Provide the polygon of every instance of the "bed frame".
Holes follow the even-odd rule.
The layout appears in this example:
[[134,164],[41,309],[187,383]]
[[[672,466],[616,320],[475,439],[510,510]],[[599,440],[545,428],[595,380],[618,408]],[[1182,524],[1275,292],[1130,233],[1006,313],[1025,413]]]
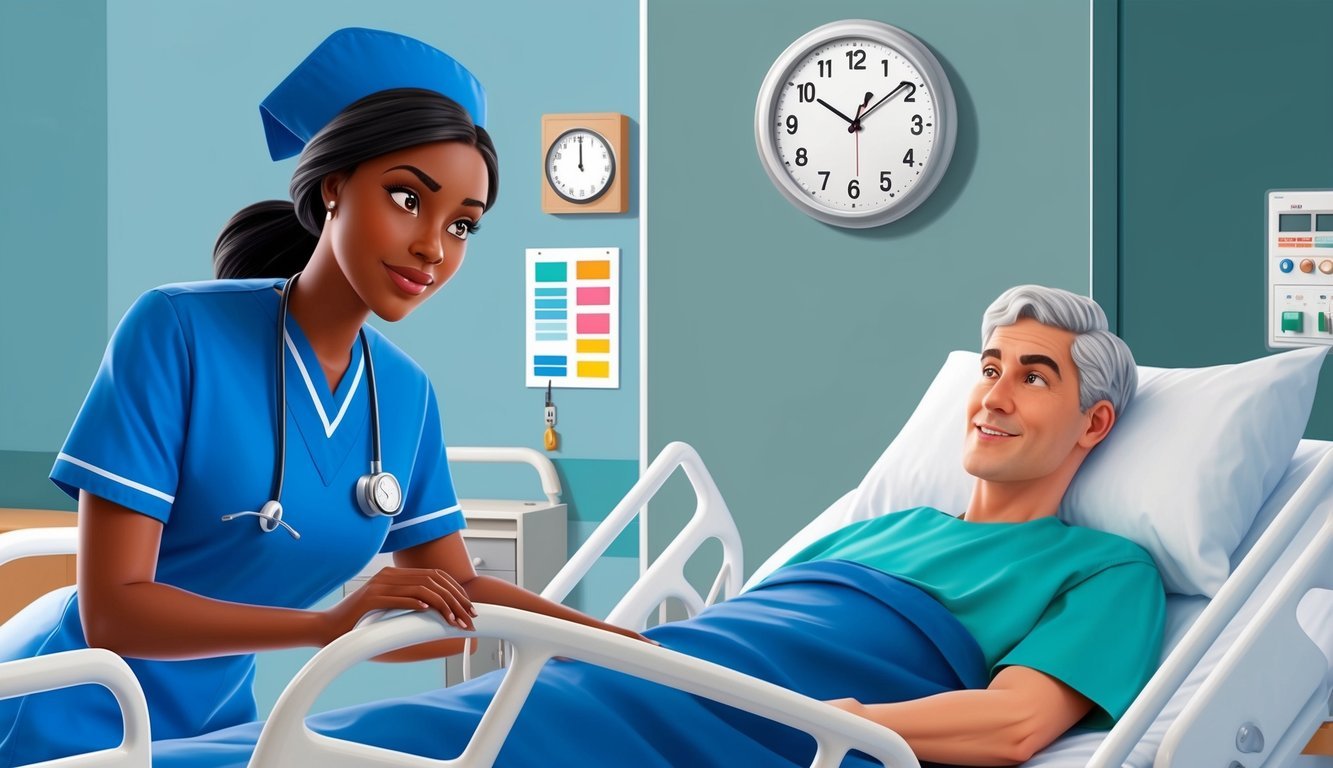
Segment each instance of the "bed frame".
[[[920,766],[898,734],[807,697],[717,665],[609,633],[501,606],[479,604],[475,632],[461,632],[432,614],[386,615],[349,633],[322,649],[288,685],[263,728],[251,766],[319,764],[327,768],[362,766],[490,766],[543,664],[555,655],[605,666],[741,708],[809,733],[819,745],[812,767],[838,766],[851,748],[867,753],[891,768]],[[1121,766],[1168,700],[1308,520],[1322,514],[1323,527],[1167,733],[1156,758],[1156,767],[1237,764],[1247,767],[1288,765],[1328,714],[1327,660],[1296,623],[1296,605],[1310,588],[1333,588],[1333,443],[1325,443],[1322,458],[1094,754],[1091,767]],[[324,737],[309,730],[303,721],[322,689],[348,668],[390,650],[435,639],[474,635],[499,638],[513,645],[513,661],[471,741],[458,758],[444,762]],[[676,470],[683,470],[697,497],[696,510],[686,526],[607,617],[610,622],[641,630],[664,601],[677,598],[690,614],[739,592],[743,570],[740,537],[719,491],[694,448],[679,442],[667,445],[636,484],[542,593],[560,602]],[[120,701],[126,720],[126,738],[119,748],[43,764],[51,767],[149,766],[147,708],[137,683],[124,662],[109,652],[93,649],[0,664],[0,698],[92,681],[108,686]],[[0,563],[17,557],[75,551],[74,531],[17,532],[0,536]],[[684,564],[710,538],[722,542],[722,563],[708,595],[702,595],[684,578]]]

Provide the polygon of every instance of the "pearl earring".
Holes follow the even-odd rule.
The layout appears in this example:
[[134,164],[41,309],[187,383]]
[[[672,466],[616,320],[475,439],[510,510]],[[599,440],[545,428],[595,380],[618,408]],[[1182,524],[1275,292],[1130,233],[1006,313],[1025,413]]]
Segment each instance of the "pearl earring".
[[329,201],[326,205],[327,210],[326,215],[326,221],[331,220],[334,211],[336,207],[336,201]]

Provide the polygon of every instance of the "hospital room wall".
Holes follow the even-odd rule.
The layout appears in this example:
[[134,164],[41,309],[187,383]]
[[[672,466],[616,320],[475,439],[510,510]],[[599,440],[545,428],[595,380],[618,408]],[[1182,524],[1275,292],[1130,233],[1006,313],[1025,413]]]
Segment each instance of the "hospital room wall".
[[[740,2],[680,1],[648,3],[648,41],[648,454],[652,456],[673,439],[693,443],[714,475],[745,539],[747,572],[751,572],[784,540],[857,483],[908,417],[950,349],[976,349],[980,314],[996,294],[1017,283],[1038,282],[1087,293],[1090,279],[1090,3],[1064,0],[869,0]],[[769,66],[790,42],[818,25],[841,18],[874,18],[908,29],[932,47],[951,80],[958,106],[958,142],[948,173],[930,200],[903,220],[873,230],[849,230],[824,225],[796,211],[768,181],[756,156],[753,127],[755,96]],[[658,552],[691,506],[685,483],[677,478],[650,508],[649,545]],[[963,431],[962,404],[957,422],[939,427]]]
[[[1333,3],[1316,0],[1197,0],[1193,1],[1121,0],[1121,89],[1120,244],[1119,261],[1122,332],[1143,364],[1167,366],[1218,365],[1271,354],[1265,345],[1265,230],[1266,190],[1280,188],[1333,189],[1333,51],[1327,36],[1333,28]],[[1333,365],[1325,364],[1306,437],[1333,440]]]
[[[329,32],[344,26],[369,26],[414,34],[447,50],[473,69],[491,92],[489,127],[499,150],[503,187],[457,278],[421,310],[384,331],[421,364],[437,386],[450,445],[517,445],[542,448],[544,392],[524,387],[524,248],[618,246],[622,259],[621,388],[555,391],[563,446],[553,454],[571,509],[569,545],[577,546],[638,477],[638,198],[631,184],[631,211],[621,215],[559,217],[540,213],[540,122],[543,112],[620,112],[639,122],[638,6],[621,0],[581,0],[579,15],[544,0],[508,0],[502,3],[369,4],[355,0],[210,0],[186,3],[165,0],[7,0],[0,4],[0,53],[7,75],[0,83],[4,103],[25,106],[0,110],[0,144],[7,183],[0,188],[0,285],[4,286],[0,310],[5,375],[0,378],[0,507],[72,508],[45,477],[91,381],[110,332],[137,295],[156,284],[211,278],[211,249],[216,234],[232,212],[261,199],[285,198],[295,160],[269,162],[258,117],[258,101]],[[461,496],[543,498],[535,474],[526,468],[460,467],[455,472]],[[598,566],[604,577],[593,584],[622,584],[637,571],[637,534],[630,531]],[[577,67],[569,59],[568,43],[587,35],[602,44],[579,48]],[[595,608],[611,598],[586,591],[575,602]],[[637,167],[637,138],[624,165]]]
[[45,478],[74,412],[83,399],[107,338],[104,318],[107,310],[106,11],[104,3],[73,0],[30,1],[0,2],[0,136],[0,251],[0,506],[56,508],[67,501]]

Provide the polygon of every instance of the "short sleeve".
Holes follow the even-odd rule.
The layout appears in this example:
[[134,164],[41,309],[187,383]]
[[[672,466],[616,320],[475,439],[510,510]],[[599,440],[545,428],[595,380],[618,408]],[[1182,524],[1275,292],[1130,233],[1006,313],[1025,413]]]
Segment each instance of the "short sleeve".
[[50,474],[56,485],[76,500],[81,489],[164,522],[169,518],[178,482],[187,422],[191,382],[190,351],[178,317],[169,297],[156,290],[143,294],[122,318],[110,341],[97,374]]
[[465,527],[464,517],[458,502],[447,459],[438,405],[433,387],[428,385],[426,391],[425,415],[416,458],[408,486],[404,490],[404,509],[392,522],[380,552],[392,552],[407,548],[451,534]]
[[1151,564],[1135,560],[1106,568],[1058,596],[1047,608],[1032,631],[996,663],[994,673],[1004,666],[1024,666],[1043,672],[1070,686],[1097,705],[1081,725],[1093,728],[1110,728],[1124,713],[1157,668],[1165,622],[1165,594],[1159,574]]

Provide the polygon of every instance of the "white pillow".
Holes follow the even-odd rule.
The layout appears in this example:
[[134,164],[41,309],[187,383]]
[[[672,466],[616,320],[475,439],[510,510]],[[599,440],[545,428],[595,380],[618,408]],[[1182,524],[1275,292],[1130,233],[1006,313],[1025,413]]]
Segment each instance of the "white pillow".
[[[1139,391],[1107,439],[1088,456],[1067,493],[1059,515],[1070,523],[1119,534],[1143,546],[1154,557],[1169,593],[1214,596],[1230,572],[1229,558],[1287,467],[1306,426],[1326,348],[1305,348],[1237,364],[1195,369],[1139,368]],[[980,374],[978,353],[952,352],[907,423],[854,491],[845,495],[774,554],[751,580],[751,584],[820,536],[851,522],[915,506],[932,506],[954,515],[965,512],[975,480],[961,467],[967,396]]]

